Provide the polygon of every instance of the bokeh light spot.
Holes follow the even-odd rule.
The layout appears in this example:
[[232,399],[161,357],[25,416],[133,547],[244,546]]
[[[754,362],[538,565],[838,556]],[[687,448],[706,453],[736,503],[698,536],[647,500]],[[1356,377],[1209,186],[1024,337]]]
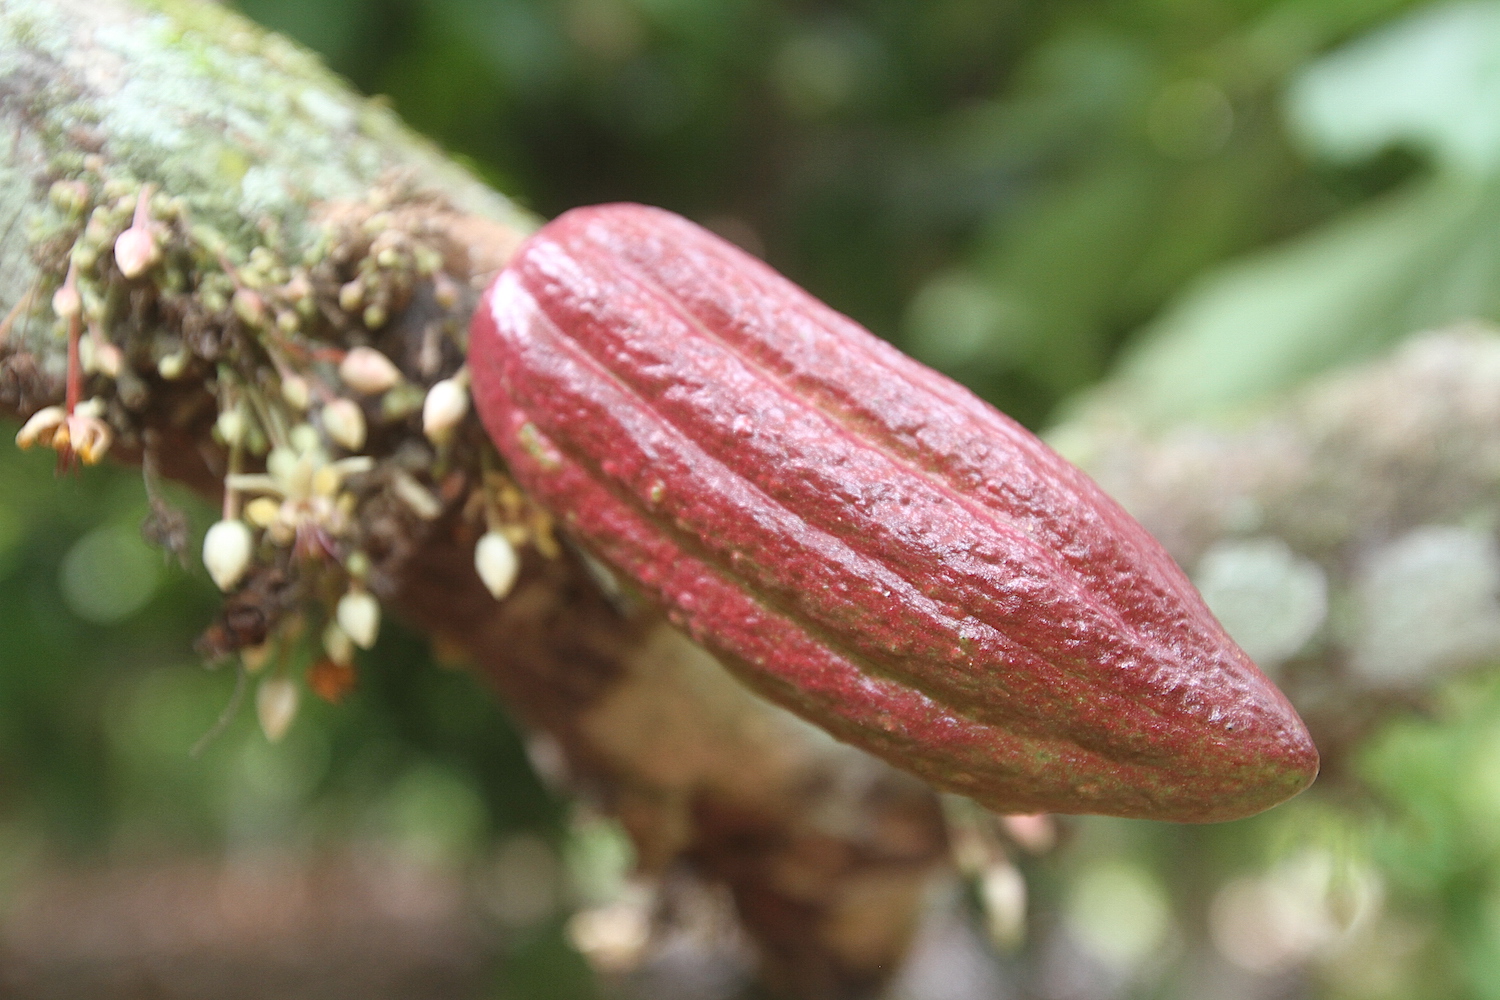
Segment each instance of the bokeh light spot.
[[84,535],[65,556],[60,571],[60,587],[67,606],[79,618],[101,625],[118,623],[132,616],[150,601],[160,580],[161,560],[145,543],[134,529],[121,525],[106,525]]

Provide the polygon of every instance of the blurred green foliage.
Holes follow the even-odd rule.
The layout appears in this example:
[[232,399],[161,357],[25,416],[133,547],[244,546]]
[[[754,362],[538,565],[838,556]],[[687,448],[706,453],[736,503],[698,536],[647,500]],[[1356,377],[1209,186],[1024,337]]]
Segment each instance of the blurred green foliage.
[[1163,419],[1230,408],[1255,401],[1340,362],[1364,356],[1410,332],[1471,317],[1500,318],[1500,130],[1500,82],[1494,54],[1500,44],[1500,7],[1489,3],[1457,3],[1432,7],[1371,34],[1292,75],[1285,100],[1290,134],[1315,164],[1357,170],[1402,155],[1419,165],[1394,188],[1291,240],[1210,274],[1182,296],[1146,331],[1113,387],[1112,400],[1143,417]]
[[1243,0],[1239,2],[1032,2],[985,0],[878,0],[833,4],[699,0],[423,0],[305,4],[247,0],[247,13],[314,45],[365,91],[388,95],[406,118],[549,216],[577,204],[634,199],[675,209],[739,239],[828,301],[961,379],[1034,426],[1065,396],[1098,379],[1124,338],[1205,269],[1234,255],[1318,226],[1420,171],[1416,155],[1307,157],[1285,127],[1281,100],[1318,53],[1410,6],[1397,0]]
[[[1151,421],[1234,411],[1427,324],[1500,311],[1500,5],[1372,0],[851,0],[845,4],[732,0],[241,0],[247,14],[312,46],[364,91],[387,95],[406,119],[544,215],[604,199],[647,201],[693,216],[763,256],[814,292],[1035,427],[1117,365],[1105,403]],[[390,625],[344,706],[308,700],[285,742],[267,745],[244,709],[196,760],[187,755],[232,696],[232,671],[204,671],[190,649],[217,600],[199,567],[185,571],[138,540],[146,503],[138,473],[110,468],[54,479],[44,456],[20,454],[0,446],[0,893],[38,857],[141,856],[264,845],[315,847],[372,837],[444,863],[472,864],[509,842],[514,864],[569,866],[580,899],[617,876],[625,860],[606,831],[575,823],[530,771],[519,735],[468,675],[436,666],[421,640]],[[1395,725],[1364,751],[1359,770],[1373,797],[1359,805],[1309,797],[1254,821],[1201,831],[1109,822],[1083,824],[1064,864],[1027,867],[1036,902],[1094,950],[1105,995],[1194,995],[1193,970],[1150,971],[1151,956],[1185,954],[1199,925],[1233,929],[1282,911],[1302,914],[1304,937],[1236,960],[1265,972],[1356,924],[1379,891],[1391,897],[1370,945],[1317,966],[1329,997],[1500,997],[1500,691],[1492,680],[1458,682],[1438,718]],[[531,910],[497,987],[505,997],[587,996],[589,979],[546,902]],[[211,517],[188,497],[200,533]]]

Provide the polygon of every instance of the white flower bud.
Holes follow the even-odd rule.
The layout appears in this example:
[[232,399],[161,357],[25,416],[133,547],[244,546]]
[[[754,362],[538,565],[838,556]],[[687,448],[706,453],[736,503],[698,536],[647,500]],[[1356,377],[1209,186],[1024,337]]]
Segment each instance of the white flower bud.
[[220,589],[227,592],[240,582],[250,565],[253,545],[253,538],[249,528],[242,520],[220,520],[209,528],[204,540],[203,561],[211,577]]
[[57,289],[52,298],[52,307],[57,316],[63,319],[70,319],[77,316],[81,313],[82,305],[81,297],[75,285],[70,282],[63,285]]
[[520,567],[519,557],[513,545],[500,532],[490,531],[480,538],[475,550],[475,565],[477,573],[487,588],[498,601],[509,594],[515,583]]
[[339,398],[329,402],[322,408],[322,422],[324,430],[334,442],[349,451],[359,451],[366,441],[366,426],[363,412],[357,404],[350,400]]
[[145,227],[132,226],[118,236],[114,245],[114,254],[117,266],[124,277],[128,279],[134,279],[144,272],[160,258],[160,251],[149,229]]
[[164,356],[158,362],[158,372],[164,380],[173,381],[179,379],[185,374],[189,358],[185,351],[180,350]]
[[451,378],[436,382],[427,393],[423,407],[423,433],[435,444],[445,443],[468,412],[469,406],[469,391],[455,379]]
[[220,413],[216,421],[216,429],[224,444],[233,447],[243,443],[247,429],[247,420],[243,412],[236,408],[231,408]]
[[988,866],[981,877],[979,887],[988,932],[992,942],[1002,950],[1011,950],[1019,946],[1024,938],[1027,906],[1026,884],[1019,870],[1007,860]]
[[84,366],[87,370],[96,371],[110,378],[117,378],[124,365],[124,354],[120,347],[102,339],[89,339],[82,341],[82,345],[92,346],[92,360]]
[[257,292],[249,288],[240,288],[233,293],[230,305],[235,314],[245,324],[254,328],[263,328],[267,322],[267,312],[264,298]]
[[284,487],[294,474],[299,461],[299,454],[292,448],[279,446],[272,449],[267,456],[266,463],[267,472],[274,481],[285,491]]
[[351,590],[341,597],[336,608],[336,622],[346,635],[359,647],[369,649],[374,645],[380,626],[380,607],[374,596],[363,590]]
[[307,454],[318,448],[321,442],[318,434],[311,424],[303,422],[292,427],[288,435],[289,443],[296,452],[301,455]]
[[262,681],[258,689],[256,700],[257,716],[266,738],[272,742],[277,742],[285,735],[296,715],[300,699],[300,692],[297,684],[285,677],[269,677]]
[[342,286],[338,297],[340,308],[351,313],[361,308],[364,298],[364,286],[360,280],[354,279]]
[[1047,852],[1055,845],[1058,835],[1055,820],[1048,814],[1014,814],[1000,817],[1003,828],[1017,843],[1031,853],[1039,854]]
[[311,404],[311,391],[306,379],[300,376],[293,375],[283,378],[281,385],[281,394],[285,402],[299,412],[305,412]]
[[373,395],[385,392],[402,381],[402,374],[395,364],[384,354],[370,347],[358,346],[349,350],[340,364],[339,375],[343,382],[356,392],[367,395]]
[[330,621],[323,631],[322,640],[323,647],[329,658],[337,664],[348,666],[354,659],[354,645],[348,634],[337,623]]
[[362,581],[367,578],[371,568],[369,558],[363,551],[355,550],[345,559],[345,568],[352,579]]

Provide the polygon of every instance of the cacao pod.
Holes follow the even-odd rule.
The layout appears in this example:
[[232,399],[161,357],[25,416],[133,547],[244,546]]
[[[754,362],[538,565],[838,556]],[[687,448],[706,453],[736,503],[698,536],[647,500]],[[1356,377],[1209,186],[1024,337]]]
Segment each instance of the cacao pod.
[[1027,431],[951,381],[916,363],[729,243],[668,212],[633,204],[571,210],[534,234],[488,290],[472,323],[470,356],[474,395],[484,424],[518,479],[584,547],[666,608],[672,620],[765,696],[905,770],[1000,812],[1087,812],[1182,821],[1220,821],[1256,813],[1302,790],[1317,774],[1318,755],[1295,709],[1227,636],[1168,554],[1095,484]]

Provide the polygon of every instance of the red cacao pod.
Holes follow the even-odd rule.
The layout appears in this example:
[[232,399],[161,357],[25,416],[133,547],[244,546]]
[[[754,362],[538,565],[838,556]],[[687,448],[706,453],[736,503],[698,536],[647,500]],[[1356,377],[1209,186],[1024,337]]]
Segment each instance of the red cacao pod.
[[476,402],[487,429],[517,477],[587,549],[663,605],[675,621],[765,696],[903,769],[1002,812],[1088,812],[1183,821],[1225,820],[1258,812],[1302,790],[1317,774],[1317,753],[1295,710],[1224,632],[1167,553],[1096,485],[1025,430],[961,387],[903,355],[735,247],[669,212],[631,204],[570,211],[534,234],[487,292],[472,324],[471,366]]

